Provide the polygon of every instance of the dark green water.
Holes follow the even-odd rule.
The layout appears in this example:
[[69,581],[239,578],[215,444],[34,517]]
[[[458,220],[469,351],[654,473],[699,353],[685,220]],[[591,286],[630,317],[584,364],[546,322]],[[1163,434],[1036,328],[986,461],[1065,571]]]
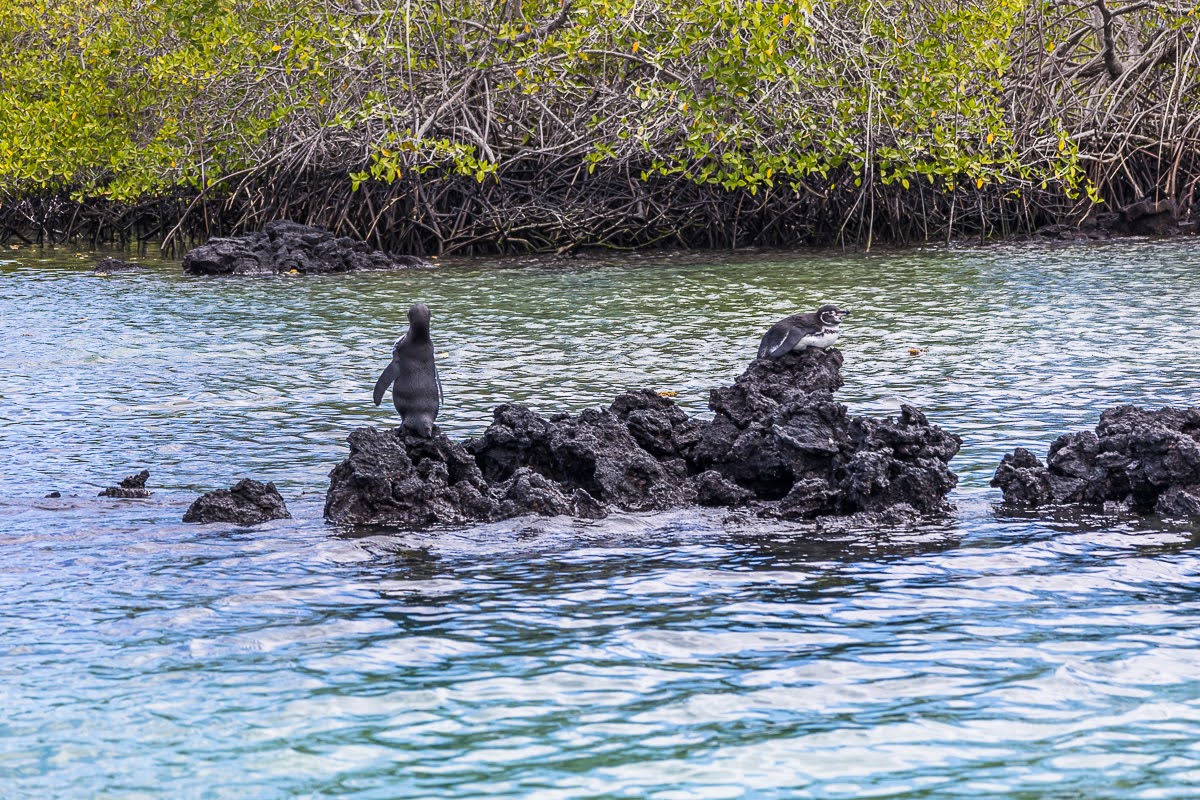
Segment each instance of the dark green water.
[[[1002,453],[1022,444],[1042,453],[1057,433],[1094,426],[1101,409],[1117,403],[1200,405],[1200,249],[1192,241],[826,256],[667,256],[600,262],[476,264],[420,272],[323,278],[195,279],[162,262],[148,274],[97,278],[73,251],[7,250],[0,272],[0,798],[217,798],[336,797],[683,798],[1184,797],[1200,792],[1200,525],[1123,517],[1003,515],[987,483]],[[394,423],[394,411],[372,407],[369,393],[414,299],[429,303],[447,400],[440,425],[455,437],[479,434],[500,402],[519,399],[546,413],[598,405],[631,386],[675,391],[686,410],[703,414],[708,390],[738,375],[769,322],[827,300],[854,307],[839,345],[847,358],[841,399],[856,413],[890,414],[909,401],[964,438],[954,519],[922,530],[819,534],[803,526],[728,521],[712,512],[519,521],[432,534],[356,537],[320,521],[326,478],[355,426]],[[194,495],[244,476],[275,480],[296,518],[248,530],[179,522]],[[99,489],[145,466],[151,470],[149,501],[96,498]]]

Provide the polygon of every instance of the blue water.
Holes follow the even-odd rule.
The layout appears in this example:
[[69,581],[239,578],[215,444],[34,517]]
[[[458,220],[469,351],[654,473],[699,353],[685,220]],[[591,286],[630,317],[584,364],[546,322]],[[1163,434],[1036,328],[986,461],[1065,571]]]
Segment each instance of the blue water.
[[[6,250],[0,263],[0,798],[292,798],[297,797],[744,798],[1172,798],[1200,795],[1200,522],[1119,516],[1004,513],[987,483],[1001,455],[1019,444],[1042,453],[1057,433],[1094,426],[1101,409],[1120,402],[1200,406],[1200,248],[1190,241],[854,254],[667,255],[603,260],[479,262],[420,272],[320,278],[187,279],[174,264],[149,257],[149,274],[99,278],[87,274],[96,257],[67,250]],[[827,300],[853,307],[843,333],[846,386],[838,395],[856,413],[888,415],[909,401],[964,439],[953,519],[916,530],[825,530],[697,510],[586,521],[527,519],[454,530],[367,536],[321,522],[326,477],[357,425],[395,423],[393,410],[372,407],[369,394],[413,299],[429,303],[447,400],[440,423],[455,437],[479,434],[497,403],[517,398],[546,413],[594,406],[635,385],[675,391],[688,412],[704,414],[708,390],[737,376],[771,321]],[[248,529],[179,521],[194,495],[245,476],[275,480],[295,518]],[[98,490],[147,466],[150,500],[97,498]]]

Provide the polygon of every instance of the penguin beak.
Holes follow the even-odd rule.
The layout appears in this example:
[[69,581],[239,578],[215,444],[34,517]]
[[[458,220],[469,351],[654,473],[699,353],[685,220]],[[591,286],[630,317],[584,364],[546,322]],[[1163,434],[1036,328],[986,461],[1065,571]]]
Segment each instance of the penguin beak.
[[844,309],[837,312],[839,319],[850,315],[851,313],[850,309]]

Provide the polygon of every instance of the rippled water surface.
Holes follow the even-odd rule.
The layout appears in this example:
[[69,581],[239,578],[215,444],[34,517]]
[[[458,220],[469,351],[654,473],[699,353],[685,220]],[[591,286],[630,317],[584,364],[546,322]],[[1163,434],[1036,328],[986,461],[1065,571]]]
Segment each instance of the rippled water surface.
[[[1022,444],[1042,453],[1057,433],[1089,427],[1113,403],[1200,405],[1200,248],[1192,241],[869,254],[668,255],[620,260],[458,264],[429,271],[321,278],[189,279],[164,260],[145,275],[91,277],[94,258],[65,250],[6,250],[0,259],[0,798],[505,797],[509,798],[1184,797],[1200,793],[1200,526],[1177,520],[1003,514],[987,484],[1002,453]],[[584,409],[632,386],[674,391],[688,412],[703,414],[708,390],[737,376],[771,321],[827,300],[853,306],[842,340],[846,386],[838,395],[855,413],[887,415],[909,401],[964,438],[954,519],[925,529],[822,534],[801,525],[751,523],[711,512],[613,516],[604,521],[528,520],[434,533],[365,536],[321,523],[326,474],[345,452],[345,434],[363,424],[394,424],[394,410],[371,406],[370,391],[414,299],[430,304],[447,401],[439,423],[454,436],[478,435],[498,402],[519,399],[544,412]],[[193,496],[246,475],[276,481],[296,518],[247,529],[179,522]],[[151,470],[149,501],[98,498],[98,490],[145,466]]]

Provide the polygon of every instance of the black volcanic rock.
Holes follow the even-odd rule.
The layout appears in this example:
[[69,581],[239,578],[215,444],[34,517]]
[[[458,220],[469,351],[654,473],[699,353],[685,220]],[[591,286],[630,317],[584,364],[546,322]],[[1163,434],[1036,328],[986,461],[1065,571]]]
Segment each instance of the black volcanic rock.
[[714,507],[735,507],[745,505],[754,499],[754,493],[731,482],[718,472],[714,470],[708,470],[693,477],[693,482],[696,492],[696,501],[699,505]]
[[602,518],[607,515],[603,505],[583,489],[577,489],[568,497],[561,485],[527,467],[521,467],[507,480],[496,489],[500,497],[500,517],[507,518],[531,514],[543,516],[570,515],[587,518]]
[[485,479],[490,482],[498,482],[506,480],[522,467],[527,466],[543,475],[550,475],[555,471],[554,460],[550,450],[551,423],[524,405],[507,403],[494,408],[492,423],[481,438],[468,441],[464,447],[475,459]]
[[905,405],[897,419],[852,418],[831,393],[841,386],[841,352],[810,350],[774,360],[755,360],[732,386],[713,390],[709,403],[716,415],[710,423],[691,418],[668,399],[648,390],[623,393],[607,407],[545,417],[520,404],[501,404],[483,435],[460,446],[440,435],[431,440],[409,438],[400,430],[360,429],[350,435],[350,456],[332,471],[325,518],[335,523],[387,525],[410,528],[500,519],[527,514],[602,517],[611,509],[648,512],[694,504],[725,507],[747,506],[760,515],[793,518],[854,515],[859,521],[904,519],[947,512],[946,495],[957,481],[947,465],[959,449],[960,439],[931,424],[918,409]]
[[1051,488],[1049,470],[1031,451],[1019,447],[1013,453],[1005,455],[991,482],[993,487],[1002,487],[1005,500],[1014,505],[1034,508],[1055,502]]
[[551,476],[572,491],[582,489],[603,504],[633,511],[665,509],[686,504],[695,498],[687,477],[686,463],[681,459],[660,460],[637,443],[625,422],[608,409],[587,409],[575,417],[554,417],[550,445],[554,461]]
[[1142,198],[1142,200],[1132,203],[1121,208],[1112,227],[1113,232],[1122,235],[1142,235],[1161,236],[1180,233],[1179,218],[1179,210],[1173,199]]
[[1163,492],[1158,498],[1153,511],[1163,515],[1183,517],[1200,517],[1200,484],[1188,487],[1172,487]]
[[262,231],[229,238],[214,238],[184,255],[183,270],[190,274],[268,274],[296,272],[303,274],[335,273],[366,270],[393,270],[432,266],[421,258],[393,254],[373,249],[368,244],[348,237],[338,237],[323,228],[301,225],[284,219],[266,224]]
[[699,442],[703,426],[681,410],[670,400],[649,389],[644,389],[625,393],[614,399],[609,408],[626,426],[630,434],[639,446],[657,458],[664,459],[686,456]]
[[835,349],[824,352],[811,347],[801,352],[791,352],[778,359],[755,359],[730,387],[714,389],[710,393],[709,407],[719,415],[726,417],[739,428],[745,428],[753,422],[768,417],[782,404],[796,400],[804,401],[811,394],[822,391],[829,395],[844,386],[840,371],[843,364],[843,355]]
[[844,465],[844,474],[837,483],[841,492],[837,513],[877,512],[891,506],[906,504],[925,514],[935,514],[947,510],[945,496],[956,486],[957,478],[947,466],[961,446],[961,438],[928,423],[925,415],[913,406],[904,404],[897,419],[854,418],[849,431],[854,450]]
[[350,455],[330,473],[331,483],[327,496],[324,513],[326,519],[334,523],[377,525],[416,529],[445,524],[457,524],[501,518],[500,504],[475,461],[465,449],[439,432],[430,438],[411,435],[401,427],[389,430],[368,427],[355,430],[349,435]]
[[778,506],[766,510],[772,515],[797,518],[877,512],[893,505],[906,504],[925,514],[940,514],[949,509],[944,498],[958,481],[947,465],[957,452],[962,440],[929,423],[922,413],[913,406],[903,405],[898,419],[850,418],[846,407],[834,401],[832,392],[841,386],[842,355],[836,350],[824,352],[812,348],[776,360],[756,359],[730,388],[712,390],[709,406],[717,413],[690,455],[693,471],[714,470],[764,501],[779,501]]
[[1109,501],[1126,505],[1136,510],[1184,516],[1200,516],[1200,408],[1149,410],[1127,405],[1104,410],[1095,431],[1074,432],[1059,437],[1051,444],[1045,465],[1023,447],[1004,458],[990,483],[1002,489],[1006,503],[1032,507],[1053,504],[1099,505]]
[[145,469],[138,473],[124,478],[118,486],[106,488],[100,492],[99,496],[122,498],[147,498],[151,496],[151,492],[145,488],[150,472]]
[[1172,198],[1146,197],[1132,203],[1109,211],[1087,216],[1076,223],[1055,223],[1040,227],[1032,235],[1037,238],[1070,241],[1104,240],[1116,236],[1170,236],[1196,232],[1196,224]]
[[[694,491],[687,480],[686,462],[681,458],[659,458],[641,446],[631,430],[639,432],[649,444],[664,455],[679,452],[691,434],[690,421],[668,400],[654,396],[654,401],[638,393],[626,404],[627,394],[617,400],[618,413],[610,409],[588,409],[576,416],[562,414],[546,419],[518,404],[505,404],[494,411],[494,421],[480,438],[466,444],[487,479],[494,481],[505,480],[523,466],[560,485],[565,495],[581,490],[601,504],[634,511],[663,509],[685,504],[694,499]],[[674,433],[676,425],[683,434],[684,443]]]
[[204,523],[221,522],[242,525],[253,525],[276,519],[286,519],[291,517],[284,501],[272,482],[264,483],[250,479],[241,479],[229,489],[219,489],[202,495],[193,502],[183,516],[183,521],[189,523]]

